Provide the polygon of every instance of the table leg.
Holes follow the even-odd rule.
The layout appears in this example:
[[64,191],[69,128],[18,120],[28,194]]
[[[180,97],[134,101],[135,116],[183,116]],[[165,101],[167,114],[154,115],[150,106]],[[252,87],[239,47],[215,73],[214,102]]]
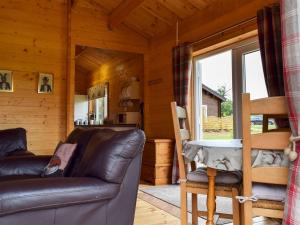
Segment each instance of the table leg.
[[215,181],[216,173],[217,173],[216,169],[211,168],[207,168],[208,184],[207,204],[207,220],[206,225],[214,225],[214,217],[216,206],[215,186]]

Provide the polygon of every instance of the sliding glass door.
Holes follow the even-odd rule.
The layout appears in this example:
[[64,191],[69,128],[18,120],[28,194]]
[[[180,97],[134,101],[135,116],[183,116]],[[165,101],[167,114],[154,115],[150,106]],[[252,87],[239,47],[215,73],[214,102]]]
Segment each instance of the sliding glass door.
[[[195,82],[194,93],[195,105],[194,109],[195,117],[195,131],[197,139],[223,139],[240,138],[242,133],[241,130],[241,93],[246,92],[250,93],[252,99],[267,97],[267,93],[264,78],[259,49],[257,39],[252,39],[245,42],[239,43],[235,45],[194,58],[194,68]],[[260,121],[259,117],[255,118]]]

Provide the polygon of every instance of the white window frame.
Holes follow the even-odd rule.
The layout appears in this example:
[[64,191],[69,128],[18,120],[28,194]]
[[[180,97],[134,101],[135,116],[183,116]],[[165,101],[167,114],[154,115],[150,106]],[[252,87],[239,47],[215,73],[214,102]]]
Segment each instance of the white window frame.
[[194,57],[193,61],[194,88],[194,102],[195,100],[194,109],[194,116],[196,125],[194,130],[196,139],[203,139],[202,125],[203,123],[200,114],[201,107],[196,107],[202,105],[202,92],[201,69],[197,69],[202,65],[198,62],[202,59],[230,50],[232,51],[232,75],[233,115],[233,122],[234,138],[241,138],[242,134],[241,119],[241,93],[245,92],[246,85],[246,81],[244,67],[244,55],[259,50],[258,37],[254,37],[243,41],[200,55]]

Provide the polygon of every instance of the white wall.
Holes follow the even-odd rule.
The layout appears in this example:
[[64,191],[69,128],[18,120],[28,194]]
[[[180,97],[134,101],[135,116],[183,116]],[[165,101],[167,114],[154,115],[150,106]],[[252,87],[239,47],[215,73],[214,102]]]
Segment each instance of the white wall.
[[79,119],[86,120],[88,119],[88,96],[86,95],[75,95],[74,104],[74,119],[75,121]]

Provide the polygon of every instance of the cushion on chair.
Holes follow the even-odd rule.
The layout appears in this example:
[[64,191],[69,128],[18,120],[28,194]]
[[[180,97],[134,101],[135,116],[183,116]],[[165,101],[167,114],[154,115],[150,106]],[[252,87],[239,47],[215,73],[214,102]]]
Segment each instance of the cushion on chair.
[[[239,171],[219,171],[217,172],[216,181],[215,179],[216,184],[237,184],[241,182],[242,180],[242,173]],[[197,170],[190,172],[187,175],[187,180],[190,181],[194,182],[207,183],[208,181],[207,172],[206,174],[206,169],[202,168],[198,168]]]
[[252,187],[252,191],[253,195],[257,197],[259,199],[264,200],[279,201],[284,202],[286,197],[286,186],[284,185],[274,185],[266,184],[254,183]]

